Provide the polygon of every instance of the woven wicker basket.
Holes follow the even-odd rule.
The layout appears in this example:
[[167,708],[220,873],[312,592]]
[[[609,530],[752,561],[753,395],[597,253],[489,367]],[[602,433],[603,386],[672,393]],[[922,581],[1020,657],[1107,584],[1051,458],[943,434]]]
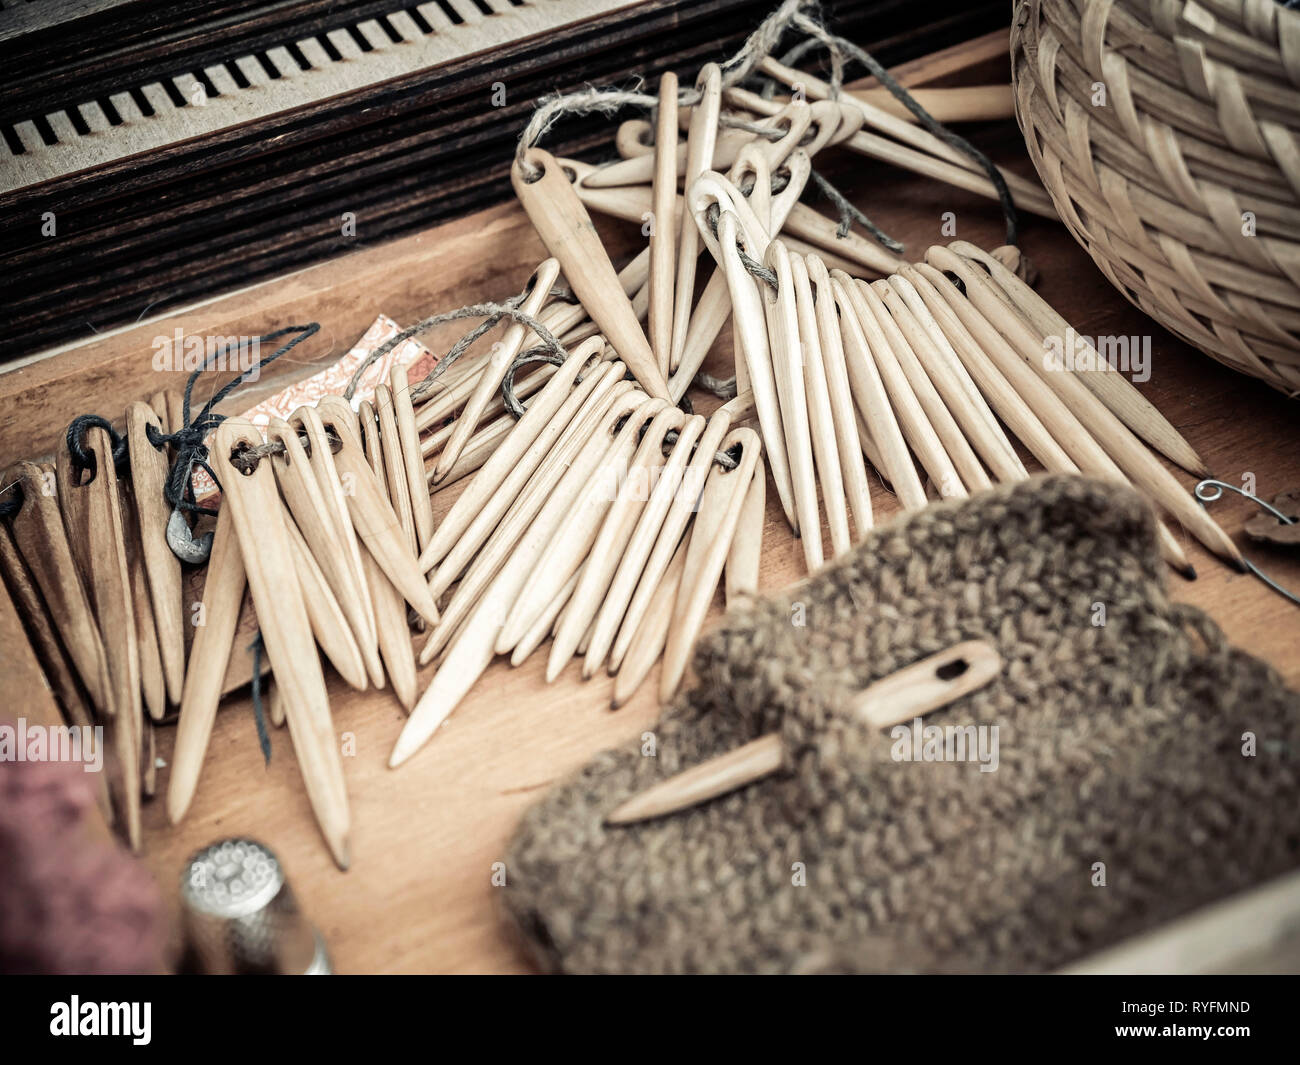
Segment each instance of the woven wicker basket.
[[1201,350],[1292,395],[1300,394],[1300,14],[1262,0],[1018,0],[1010,41],[1017,112],[1033,161],[1062,218],[1112,283],[1141,309]]

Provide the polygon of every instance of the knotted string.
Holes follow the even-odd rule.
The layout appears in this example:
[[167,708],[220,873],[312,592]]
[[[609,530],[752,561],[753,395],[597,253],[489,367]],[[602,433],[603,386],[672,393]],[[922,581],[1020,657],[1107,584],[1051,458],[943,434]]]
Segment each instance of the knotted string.
[[251,378],[257,376],[266,367],[318,332],[321,325],[314,323],[288,326],[257,338],[257,346],[290,334],[296,334],[271,355],[262,359],[216,391],[195,417],[191,418],[192,390],[200,375],[211,367],[213,360],[226,353],[229,344],[208,355],[201,366],[190,375],[184,391],[181,428],[169,434],[164,434],[151,424],[146,427],[146,434],[150,444],[160,450],[170,443],[175,449],[176,455],[164,486],[164,497],[173,508],[199,513],[216,514],[215,510],[199,504],[195,498],[192,480],[193,470],[197,466],[205,470],[215,483],[220,483],[208,461],[209,451],[205,440],[226,417],[213,411],[215,407]]
[[97,472],[95,454],[86,450],[84,444],[85,431],[92,428],[102,428],[110,437],[114,467],[119,473],[126,469],[128,457],[128,442],[104,417],[92,414],[83,414],[73,419],[68,428],[66,436],[66,445],[72,460],[72,468],[75,475],[84,470],[89,471],[90,477],[86,483],[94,479]]

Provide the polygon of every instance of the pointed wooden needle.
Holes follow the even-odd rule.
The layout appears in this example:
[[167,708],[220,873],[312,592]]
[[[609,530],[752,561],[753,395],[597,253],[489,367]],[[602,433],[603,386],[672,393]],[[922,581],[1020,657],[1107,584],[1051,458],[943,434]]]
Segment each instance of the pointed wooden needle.
[[666,644],[660,678],[660,695],[662,703],[670,700],[685,674],[691,652],[722,574],[736,530],[748,487],[759,459],[761,448],[760,439],[751,429],[733,429],[724,441],[722,450],[740,449],[738,464],[732,471],[715,466],[706,483],[695,519],[683,576]]
[[868,303],[866,294],[856,281],[832,273],[848,296],[850,306],[862,331],[898,422],[908,443],[942,495],[960,497],[968,493],[938,434],[917,397],[893,347],[894,337],[888,336]]
[[676,241],[678,222],[674,216],[677,197],[677,77],[671,71],[661,74],[659,85],[655,153],[655,168],[652,185],[653,211],[649,244],[651,255],[648,332],[651,347],[665,385],[670,369],[676,263]]
[[141,747],[143,735],[142,697],[137,632],[126,552],[121,506],[111,440],[106,431],[95,426],[86,433],[85,448],[94,458],[94,478],[84,485],[71,484],[67,491],[81,494],[87,550],[88,582],[105,648],[111,689],[109,698],[116,711],[112,727],[121,776],[121,791],[129,843],[136,852],[141,847]]
[[[933,382],[909,338],[891,312],[885,299],[895,299],[895,293],[886,281],[869,283],[858,281],[857,288],[874,317],[923,412],[936,433],[967,491],[972,492],[990,487],[992,482],[953,412]],[[918,331],[914,334],[919,343],[925,341],[925,336]],[[960,401],[965,398],[960,392],[953,392],[954,399]],[[900,300],[895,300],[903,314],[907,313]]]
[[325,655],[342,678],[355,690],[362,691],[367,688],[367,676],[361,654],[342,610],[292,518],[285,515],[285,525],[293,551],[293,562],[313,634]]
[[537,176],[531,177],[517,161],[512,170],[512,184],[520,201],[543,242],[559,262],[572,289],[643,388],[653,396],[668,398],[666,381],[585,207],[581,203],[562,167],[550,154],[534,147],[525,153],[525,162]]
[[[478,376],[473,391],[455,422],[455,429],[436,465],[433,477],[433,484],[440,483],[456,462],[493,396],[504,380],[511,364],[522,349],[525,340],[532,332],[521,323],[511,321],[502,340],[492,348],[488,362]],[[559,276],[560,264],[554,257],[541,262],[535,272],[533,285],[519,310],[535,318],[547,300]]]
[[870,491],[845,358],[837,310],[826,265],[816,256],[807,256],[804,260],[810,281],[816,290],[814,305],[818,343],[831,409],[830,420],[834,430],[845,494],[852,512],[857,533],[855,540],[860,540],[873,525]]
[[820,341],[813,295],[808,271],[803,256],[790,255],[789,267],[793,282],[793,296],[797,313],[798,349],[802,362],[809,428],[819,485],[828,520],[832,551],[836,557],[848,551],[852,542],[849,530],[848,510],[831,398]]
[[[130,584],[139,662],[139,671],[144,708],[149,719],[159,721],[167,714],[167,691],[159,642],[160,638],[152,608],[148,580],[140,550],[141,535],[129,485],[119,481],[122,497],[120,501],[128,574]],[[142,740],[144,734],[142,721]]]
[[[49,475],[33,462],[19,462],[0,475],[0,484],[13,485],[8,492],[21,492],[22,504],[9,520],[14,543],[32,575],[67,653],[92,702],[104,713],[109,713],[110,684],[104,646],[88,590],[83,584],[60,510],[59,496],[72,490],[69,482]],[[66,448],[60,448],[61,458],[66,455]]]
[[[718,137],[718,117],[721,101],[721,69],[715,62],[702,67],[695,83],[701,97],[692,110],[686,145],[683,184],[687,188],[706,170],[714,169],[714,153]],[[700,250],[699,232],[688,212],[681,212],[675,285],[669,372],[677,373],[685,345],[694,297],[696,271]],[[676,188],[677,169],[674,165],[673,181]]]
[[[1079,338],[1093,351],[1096,370],[1080,372],[1080,377],[1115,414],[1134,432],[1180,467],[1199,477],[1210,476],[1206,464],[1181,434],[1135,386],[1098,354],[1086,338]],[[1066,320],[1043,298],[994,256],[966,241],[954,241],[949,246],[952,252],[981,263],[1041,337],[1054,336],[1064,343],[1067,336],[1076,335]]]
[[766,478],[764,465],[760,457],[742,505],[737,527],[725,565],[724,578],[725,599],[728,609],[741,604],[758,593],[763,531],[765,522]]
[[927,260],[941,270],[950,270],[962,279],[972,304],[993,323],[1040,379],[1047,384],[1125,473],[1206,547],[1241,570],[1245,567],[1239,550],[1208,513],[1155,456],[1074,373],[1049,371],[1043,364],[1043,347],[1026,322],[994,297],[992,282],[977,268],[951,251],[936,246],[927,252]]
[[[662,444],[649,467],[649,498],[641,508],[632,534],[622,552],[594,618],[582,668],[583,678],[589,678],[605,661],[653,550],[660,537],[668,512],[678,493],[692,491],[684,475],[696,441],[706,427],[706,419],[698,415],[683,419],[677,430],[678,434],[665,463]],[[652,439],[653,427],[645,436]]]
[[943,397],[958,419],[967,435],[996,478],[1007,483],[1026,479],[1028,474],[1014,448],[947,338],[909,280],[898,274],[888,278],[890,292],[881,291],[887,305]]
[[[871,684],[852,700],[848,711],[872,728],[885,729],[926,715],[988,685],[1002,670],[1002,661],[992,646],[984,641],[969,641],[924,659]],[[781,771],[787,764],[780,733],[771,733],[662,781],[619,805],[605,820],[606,825],[627,825],[688,809]]]
[[219,513],[204,583],[201,613],[191,615],[195,630],[180,708],[167,792],[167,815],[173,825],[180,823],[193,799],[215,719],[246,587],[242,558],[230,508],[224,506]]
[[616,497],[608,512],[583,568],[579,584],[566,609],[549,654],[546,679],[549,684],[558,676],[593,626],[602,604],[609,594],[611,580],[630,543],[638,520],[646,508],[651,466],[662,465],[662,448],[666,433],[683,425],[687,417],[679,409],[665,405],[644,425],[645,431],[625,475],[616,486]]
[[682,482],[663,521],[632,598],[626,609],[609,657],[609,672],[617,672],[625,655],[632,653],[632,645],[641,630],[641,618],[650,605],[687,527],[694,516],[699,499],[715,461],[718,450],[731,427],[735,408],[729,402],[711,415],[682,476]]
[[[351,517],[344,483],[334,459],[332,440],[316,407],[302,405],[288,419],[289,428],[302,436],[308,459],[306,465],[317,482],[318,494],[312,498],[312,505],[332,527],[337,546],[331,547],[313,538],[314,518],[310,520],[305,507],[300,511],[291,504],[290,509],[329,580],[335,567],[347,567],[346,587],[334,584],[336,595],[346,610],[366,662],[371,683],[378,688],[383,686],[383,673],[379,661],[373,606],[362,560],[363,550]],[[280,467],[277,456],[272,457],[278,480]],[[267,436],[274,435],[276,420],[272,419]]]
[[[378,643],[393,690],[404,709],[409,713],[418,696],[416,663],[405,602],[367,550],[362,559],[374,606]],[[359,409],[359,422],[366,456],[379,484],[384,485],[380,474],[383,468],[382,446],[377,419],[364,400]]]
[[736,336],[737,359],[744,359],[755,400],[769,467],[788,523],[797,533],[799,526],[790,462],[786,453],[785,435],[765,320],[764,301],[738,254],[736,216],[724,211],[718,221],[718,246],[733,305],[733,326]]
[[183,687],[185,667],[185,653],[181,613],[181,574],[179,561],[166,542],[166,529],[170,512],[163,493],[170,469],[167,455],[148,442],[148,426],[163,430],[159,417],[148,404],[137,402],[128,407],[126,425],[131,473],[131,494],[140,535],[141,561],[145,572],[167,696],[172,703],[179,703]]
[[640,687],[663,652],[672,620],[674,604],[679,593],[689,542],[689,532],[677,546],[659,582],[655,585],[647,606],[629,640],[627,652],[618,665],[611,702],[611,709],[616,710],[626,704]]
[[824,564],[821,527],[805,377],[803,348],[800,341],[798,312],[795,298],[793,273],[788,252],[781,241],[775,239],[768,247],[763,262],[777,277],[776,292],[766,285],[760,289],[766,316],[769,346],[780,405],[782,426],[793,486],[800,539],[807,568],[812,573]]
[[851,296],[852,279],[841,282],[839,272],[833,272],[830,292],[840,313],[839,322],[849,378],[870,439],[881,453],[871,459],[889,481],[905,509],[913,510],[925,507],[928,501],[896,415]]
[[320,414],[327,428],[332,424],[341,443],[335,459],[353,527],[363,544],[404,599],[430,624],[438,623],[438,611],[420,570],[418,562],[402,533],[400,522],[361,451],[360,441],[348,426],[354,423],[355,415],[342,397],[326,396],[319,403]]
[[[1128,485],[1129,479],[1053,391],[1039,379],[996,330],[942,272],[926,263],[902,271],[917,288],[980,386],[993,403],[994,409],[1050,472],[1077,472]],[[1182,548],[1162,522],[1157,528],[1162,553],[1167,561],[1186,576],[1195,574]]]
[[532,401],[505,441],[484,464],[444,517],[430,542],[420,554],[421,568],[426,572],[439,563],[460,540],[487,503],[529,452],[529,448],[570,396],[575,380],[589,361],[603,350],[603,342],[594,338],[575,349]]
[[[310,460],[298,432],[282,419],[272,417],[266,429],[267,441],[280,443],[285,451],[270,457],[277,484],[291,516],[345,615],[364,660],[370,684],[382,688],[384,680],[371,595],[360,564],[359,548],[353,565],[354,533],[344,507],[339,507],[333,486],[339,484],[331,458],[327,467],[315,453]],[[312,451],[329,450],[324,429],[316,411],[305,408],[295,412],[301,425],[311,424],[309,438],[319,441]],[[323,483],[316,469],[333,477],[333,484]]]
[[293,558],[293,550],[271,468],[260,460],[247,475],[235,467],[232,457],[261,443],[261,435],[251,423],[233,417],[223,422],[216,431],[211,463],[223,488],[223,509],[230,507],[262,638],[284,705],[285,715],[309,799],[323,835],[338,867],[346,869],[350,863],[350,816],[341,759],[331,720],[325,683]]
[[399,363],[393,366],[390,373],[390,383],[396,420],[397,434],[407,486],[411,499],[417,538],[416,554],[422,550],[432,536],[434,528],[434,519],[430,492],[425,477],[418,432],[415,419],[406,367]]
[[507,653],[533,629],[539,616],[548,611],[564,585],[575,578],[586,560],[617,494],[617,486],[637,449],[640,426],[666,406],[663,400],[647,398],[626,420],[600,464],[591,474],[578,499],[523,586],[504,623],[495,648],[498,654]]
[[420,549],[416,532],[413,505],[408,485],[398,432],[392,393],[387,385],[381,384],[375,388],[374,405],[379,427],[384,472],[375,479],[386,488],[386,497],[397,516],[410,553],[418,557]]

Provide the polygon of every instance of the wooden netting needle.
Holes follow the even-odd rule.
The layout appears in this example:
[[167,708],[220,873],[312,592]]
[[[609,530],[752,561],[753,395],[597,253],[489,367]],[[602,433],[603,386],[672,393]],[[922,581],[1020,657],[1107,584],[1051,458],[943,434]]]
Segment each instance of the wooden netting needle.
[[232,418],[223,422],[216,431],[212,461],[223,490],[223,509],[229,506],[266,651],[283,704],[295,752],[318,824],[337,865],[344,870],[350,865],[350,816],[341,758],[331,719],[324,677],[299,582],[284,513],[270,466],[258,460],[246,474],[234,461],[237,456],[258,447],[262,441],[258,430],[246,420]]
[[157,414],[148,404],[136,402],[127,409],[126,431],[131,472],[131,495],[135,506],[142,562],[146,576],[168,700],[174,704],[179,703],[184,683],[185,653],[181,613],[181,574],[179,561],[166,542],[166,529],[170,510],[163,495],[170,467],[167,456],[148,441],[148,426],[163,432],[163,426]]
[[736,468],[728,470],[716,465],[706,482],[694,523],[682,581],[674,607],[660,673],[660,696],[662,703],[671,699],[685,673],[691,652],[729,555],[747,491],[760,457],[761,445],[758,435],[749,429],[738,428],[729,433],[723,444],[723,452],[739,451]]
[[516,194],[541,238],[561,266],[565,276],[577,296],[643,388],[653,396],[668,398],[666,381],[591,219],[559,163],[548,153],[534,147],[525,153],[526,169],[517,162],[512,169],[512,181]]
[[202,624],[196,626],[182,696],[167,792],[167,811],[169,820],[174,826],[182,820],[193,799],[219,703],[246,586],[242,558],[230,508],[224,506],[219,513],[206,573],[201,606]]
[[[883,729],[921,717],[989,684],[1002,670],[1002,660],[992,646],[983,641],[970,641],[933,655],[871,684],[852,700],[848,712],[872,728]],[[771,733],[670,777],[620,804],[605,820],[606,825],[626,825],[669,815],[731,792],[781,771],[788,764],[780,733]]]
[[827,268],[818,256],[807,256],[804,261],[811,284],[816,287],[814,305],[818,346],[821,355],[844,488],[859,540],[874,525],[869,486],[842,340],[838,315]]

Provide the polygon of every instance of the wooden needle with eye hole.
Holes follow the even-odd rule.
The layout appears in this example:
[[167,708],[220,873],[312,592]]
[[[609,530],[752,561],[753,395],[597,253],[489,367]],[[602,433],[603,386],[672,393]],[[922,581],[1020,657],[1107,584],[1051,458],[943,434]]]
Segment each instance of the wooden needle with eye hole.
[[737,360],[744,359],[757,410],[762,437],[767,446],[767,459],[787,521],[796,532],[799,528],[794,491],[771,356],[762,297],[740,258],[737,242],[739,220],[730,211],[723,211],[718,220],[718,247],[733,306],[733,327],[736,333]]
[[857,423],[835,300],[826,266],[818,256],[807,256],[804,260],[811,284],[815,287],[814,305],[819,350],[822,354],[825,377],[832,411],[831,421],[834,428],[845,492],[852,512],[857,533],[855,540],[861,539],[873,525],[873,513],[870,498],[870,490]]
[[741,604],[758,593],[763,531],[765,522],[766,480],[764,464],[760,457],[742,505],[736,531],[725,563],[724,578],[725,601],[728,609]]
[[610,582],[632,538],[637,521],[645,508],[651,465],[662,463],[662,447],[666,433],[683,425],[687,417],[679,410],[665,404],[643,425],[644,433],[625,475],[614,485],[616,495],[583,567],[578,586],[565,611],[551,648],[546,674],[547,683],[552,682],[564,668],[592,626],[610,590]]
[[179,560],[167,545],[166,532],[170,509],[163,495],[170,467],[167,456],[148,441],[148,427],[162,432],[161,420],[148,404],[137,402],[128,407],[126,431],[131,472],[131,491],[140,537],[141,561],[145,572],[168,700],[174,704],[180,701],[184,682],[185,656],[181,611],[181,573]]
[[402,457],[402,464],[412,505],[417,537],[416,553],[422,550],[433,534],[434,520],[430,493],[425,477],[421,454],[419,435],[416,425],[406,367],[400,363],[394,365],[390,373],[390,384],[394,407],[398,440]]
[[382,446],[383,474],[376,474],[376,481],[386,489],[385,496],[396,513],[410,552],[418,557],[419,547],[415,526],[413,503],[408,485],[398,432],[392,392],[385,384],[376,386],[374,397],[374,407],[378,421]]
[[781,413],[781,421],[793,485],[800,540],[808,570],[815,571],[824,564],[821,528],[802,350],[792,270],[788,253],[781,241],[771,241],[763,262],[776,275],[777,287],[775,293],[766,283],[760,288],[767,322],[768,339]]
[[[316,407],[304,405],[296,409],[287,420],[290,428],[302,436],[308,460],[306,464],[320,489],[313,505],[319,508],[332,528],[339,547],[323,554],[309,532],[314,522],[307,521],[301,512],[293,511],[315,556],[322,565],[346,566],[348,588],[335,588],[341,604],[353,611],[349,616],[366,661],[371,683],[378,687],[383,686],[382,671],[378,664],[377,638],[374,627],[374,611],[362,561],[363,551],[354,526],[339,469],[334,460],[333,449],[338,439],[332,441]],[[355,598],[355,609],[347,604]]]
[[336,466],[347,487],[344,493],[352,523],[360,540],[404,599],[430,624],[438,623],[438,611],[421,572],[415,555],[403,537],[399,520],[361,451],[359,440],[350,426],[355,425],[355,414],[345,400],[337,396],[325,396],[318,405],[322,418],[330,420],[340,441]]
[[116,710],[112,724],[114,748],[120,764],[122,797],[131,849],[138,851],[141,843],[140,766],[143,725],[141,683],[136,621],[132,600],[121,507],[111,439],[105,430],[94,426],[85,435],[85,449],[93,458],[92,479],[84,485],[71,484],[66,491],[80,493],[89,585],[105,647],[110,683],[110,702]]
[[[368,552],[363,552],[363,561],[374,607],[379,649],[395,694],[405,710],[409,712],[418,697],[416,666],[405,602]],[[358,420],[366,456],[382,488],[383,455],[378,423],[370,404],[364,400],[359,406]]]
[[[718,133],[718,116],[721,100],[721,69],[716,63],[707,63],[700,72],[695,83],[701,97],[691,112],[682,183],[686,189],[705,171],[714,168],[714,155]],[[696,271],[700,249],[699,233],[689,213],[682,210],[680,219],[669,371],[674,374],[678,371],[689,326],[694,295]],[[673,181],[675,191],[677,172],[674,167]]]
[[[852,699],[848,712],[872,728],[885,729],[906,722],[952,704],[955,700],[984,688],[1002,672],[1002,660],[990,643],[978,640],[965,642],[926,658],[872,683]],[[661,817],[694,807],[779,772],[788,764],[780,733],[771,733],[670,777],[622,803],[605,818],[605,825],[626,825]]]
[[[356,542],[349,523],[343,531],[338,520],[333,485],[322,486],[298,432],[282,419],[272,417],[266,429],[267,441],[282,444],[284,451],[270,456],[278,487],[289,512],[346,617],[364,661],[370,684],[382,688],[384,679],[368,580],[359,582],[360,552],[357,556],[357,571],[353,569],[349,540]],[[326,437],[315,412],[299,420],[313,424],[312,435],[323,441]]]
[[[4,472],[2,484],[13,485],[8,492],[22,492],[22,506],[10,517],[10,529],[18,551],[32,575],[71,660],[92,702],[105,713],[111,713],[108,667],[103,641],[88,590],[83,584],[60,508],[59,496],[74,490],[70,481],[50,475],[33,463],[20,461]],[[60,448],[60,465],[66,467],[66,448]]]
[[817,474],[827,515],[833,555],[838,556],[849,550],[851,543],[844,483],[825,361],[821,349],[813,294],[807,268],[802,256],[790,255],[789,272],[793,282],[793,295],[797,316],[797,349],[801,357],[809,427]]
[[676,690],[686,670],[691,650],[702,625],[729,554],[747,491],[760,457],[761,440],[752,430],[740,428],[732,431],[723,442],[724,452],[738,446],[740,454],[737,466],[732,471],[715,466],[706,482],[694,523],[682,581],[676,601],[664,653],[660,679],[660,701],[667,702]]
[[246,587],[243,563],[231,509],[223,506],[218,516],[203,589],[201,624],[196,625],[182,697],[167,794],[167,815],[173,825],[180,823],[192,801],[215,719]]
[[218,427],[213,448],[213,467],[223,488],[223,509],[230,508],[261,633],[283,703],[294,749],[317,821],[337,865],[345,870],[350,863],[350,818],[343,769],[331,719],[324,678],[294,562],[293,551],[272,469],[259,460],[247,474],[234,464],[234,457],[261,444],[261,435],[250,422],[229,418]]
[[657,361],[589,216],[556,158],[534,147],[524,153],[524,165],[533,169],[529,172],[518,161],[512,168],[512,183],[519,200],[547,248],[559,262],[572,289],[642,387],[653,396],[668,399],[666,378],[659,371]]
[[649,241],[651,264],[649,280],[649,340],[661,375],[666,383],[670,369],[674,304],[674,289],[676,266],[676,232],[678,223],[674,216],[677,193],[676,157],[678,117],[677,78],[672,72],[666,72],[660,77],[654,158],[652,225]]

